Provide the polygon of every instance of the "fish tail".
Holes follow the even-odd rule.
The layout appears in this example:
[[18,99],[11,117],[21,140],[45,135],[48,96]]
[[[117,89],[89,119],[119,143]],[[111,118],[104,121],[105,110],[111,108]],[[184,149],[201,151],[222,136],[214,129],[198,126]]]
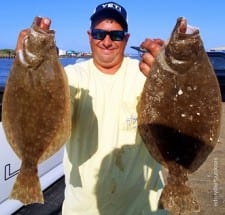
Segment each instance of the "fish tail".
[[31,204],[34,203],[39,203],[43,204],[44,202],[43,194],[41,188],[39,178],[37,172],[37,167],[27,168],[23,168],[24,165],[22,164],[20,171],[17,177],[10,195],[11,200],[12,199],[16,199],[20,201],[25,205]]
[[159,206],[160,208],[168,210],[171,214],[176,215],[185,213],[190,212],[194,213],[195,212],[200,212],[200,207],[196,198],[193,193],[192,189],[184,184],[176,184],[168,183],[164,188],[159,201]]

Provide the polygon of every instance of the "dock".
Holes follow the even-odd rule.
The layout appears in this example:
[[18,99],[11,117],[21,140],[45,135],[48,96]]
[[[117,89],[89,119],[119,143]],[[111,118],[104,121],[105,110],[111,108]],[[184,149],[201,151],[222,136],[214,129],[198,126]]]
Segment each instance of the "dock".
[[45,203],[43,204],[33,204],[25,206],[24,206],[14,213],[11,215],[57,215],[61,215],[62,213],[62,205],[64,198],[64,194],[65,184],[64,179],[65,181],[64,175],[63,177],[59,179],[52,185],[43,192],[44,193],[44,197]]
[[191,215],[210,215],[214,214],[219,215],[225,215],[225,102],[223,102],[222,119],[219,141],[214,149],[206,161],[199,169],[188,177],[190,182],[190,186],[192,187],[195,194],[199,202],[201,211]]

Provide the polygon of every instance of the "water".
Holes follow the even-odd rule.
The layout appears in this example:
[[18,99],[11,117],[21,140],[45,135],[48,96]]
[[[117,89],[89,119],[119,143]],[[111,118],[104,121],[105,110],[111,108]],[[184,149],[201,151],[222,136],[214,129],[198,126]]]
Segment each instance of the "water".
[[[6,83],[10,70],[13,63],[14,59],[0,58],[0,89],[4,87]],[[63,66],[64,66],[78,62],[88,59],[87,57],[82,58],[71,58],[67,57],[69,58],[60,58],[60,61]],[[140,59],[139,58],[139,56],[132,56],[132,58]]]
[[[0,88],[4,87],[6,83],[11,67],[13,63],[14,59],[12,59],[0,58]],[[70,65],[68,64],[73,64],[77,61],[81,61],[87,58],[60,58],[60,61],[63,66]]]
[[11,67],[13,62],[13,59],[0,59],[0,87],[4,87],[9,73]]

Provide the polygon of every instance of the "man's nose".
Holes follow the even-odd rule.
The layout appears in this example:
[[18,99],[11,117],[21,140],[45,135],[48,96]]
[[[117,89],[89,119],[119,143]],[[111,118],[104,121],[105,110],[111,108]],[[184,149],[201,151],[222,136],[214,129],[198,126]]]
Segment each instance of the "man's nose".
[[103,41],[104,45],[106,46],[110,46],[112,43],[112,41],[109,35],[107,34]]

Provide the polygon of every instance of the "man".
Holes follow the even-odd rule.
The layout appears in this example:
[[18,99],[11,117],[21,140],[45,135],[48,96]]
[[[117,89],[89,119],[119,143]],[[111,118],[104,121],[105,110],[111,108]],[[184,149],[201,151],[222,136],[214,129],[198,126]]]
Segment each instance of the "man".
[[[147,150],[137,130],[137,113],[136,109],[143,86],[152,64],[162,44],[160,40],[145,40],[141,45],[150,52],[143,54],[141,62],[124,56],[124,52],[129,36],[126,10],[120,5],[114,2],[107,2],[97,6],[95,11],[91,18],[91,27],[87,32],[93,56],[90,60],[65,67],[68,78],[70,88],[72,115],[72,134],[65,148],[64,162],[65,178],[65,198],[62,210],[62,215],[136,215],[167,214],[164,210],[158,210],[158,202],[163,186],[163,182],[161,174],[161,167],[151,156]],[[18,41],[23,38],[27,31],[22,31]],[[22,43],[18,42],[17,51],[21,48]],[[46,19],[46,27],[50,24]]]
[[[160,174],[160,166],[150,155],[140,137],[137,131],[137,117],[136,106],[145,81],[145,76],[140,72],[137,60],[133,60],[124,56],[124,51],[129,38],[127,16],[125,9],[119,4],[113,2],[109,2],[98,5],[91,18],[91,29],[87,32],[93,56],[93,59],[77,64],[64,67],[68,76],[71,94],[72,110],[72,134],[70,139],[66,146],[66,150],[64,159],[65,179],[66,183],[65,198],[63,206],[63,214],[68,215],[76,214],[83,215],[93,215],[97,214],[106,215],[121,215],[162,214],[164,211],[157,211],[158,202],[163,184]],[[140,67],[145,75],[149,72],[149,66],[145,62],[145,58],[150,64],[154,57],[149,54],[151,56],[143,56]],[[148,45],[157,52],[160,46],[156,42]],[[146,41],[142,45],[146,45],[152,42]]]

